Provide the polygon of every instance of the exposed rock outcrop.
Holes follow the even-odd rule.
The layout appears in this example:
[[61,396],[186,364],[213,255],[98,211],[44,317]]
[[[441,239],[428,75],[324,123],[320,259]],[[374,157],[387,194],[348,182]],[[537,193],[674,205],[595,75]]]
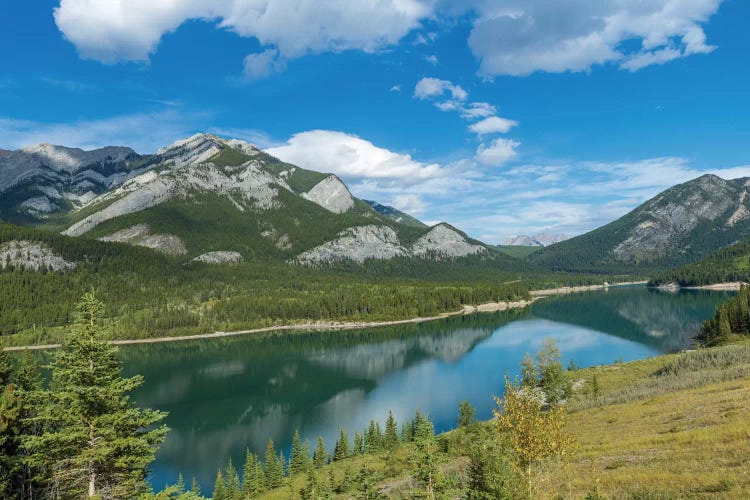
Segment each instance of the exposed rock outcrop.
[[9,265],[19,268],[38,271],[42,270],[61,271],[73,269],[78,265],[76,263],[67,261],[61,256],[52,251],[47,245],[41,242],[22,240],[13,240],[0,245],[0,267],[5,268]]
[[202,254],[192,259],[192,261],[211,264],[239,263],[242,259],[241,253],[234,251],[214,251]]
[[306,193],[301,194],[303,197],[334,213],[343,213],[354,207],[354,199],[345,184],[335,176],[331,175],[322,180]]
[[187,253],[186,247],[181,239],[175,235],[167,234],[151,234],[148,225],[144,224],[138,224],[98,239],[102,241],[110,241],[126,243],[133,245],[154,249],[168,255],[183,255]]
[[486,253],[487,249],[483,246],[470,243],[466,238],[457,231],[446,224],[438,224],[432,228],[429,232],[418,239],[411,247],[411,252],[414,256],[423,257],[435,256],[439,258],[453,258]]
[[350,260],[362,263],[368,259],[391,259],[405,254],[405,249],[401,246],[398,236],[394,230],[387,226],[368,225],[349,228],[339,233],[338,238],[303,253],[296,258],[298,262],[304,264],[312,264],[327,263],[345,260]]

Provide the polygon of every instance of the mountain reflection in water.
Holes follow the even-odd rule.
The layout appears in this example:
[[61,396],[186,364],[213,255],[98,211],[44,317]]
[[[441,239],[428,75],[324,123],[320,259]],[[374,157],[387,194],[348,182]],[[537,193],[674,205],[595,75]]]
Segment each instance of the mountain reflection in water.
[[332,449],[342,424],[352,437],[373,419],[384,421],[390,408],[399,422],[411,417],[417,408],[429,414],[439,432],[455,426],[458,403],[467,398],[477,407],[479,418],[489,418],[493,404],[492,396],[502,392],[504,375],[515,375],[524,353],[537,351],[546,337],[555,338],[566,366],[570,357],[580,366],[641,358],[686,347],[716,306],[727,299],[727,292],[689,291],[665,293],[640,287],[617,287],[609,290],[546,298],[527,309],[456,317],[431,322],[350,331],[281,333],[122,347],[126,374],[142,373],[146,382],[134,396],[138,404],[168,411],[167,425],[172,429],[153,466],[151,480],[156,489],[175,480],[181,471],[188,481],[194,476],[209,492],[217,470],[231,456],[235,464],[242,464],[246,447],[262,454],[270,437],[287,452],[295,429],[313,445],[319,434]]

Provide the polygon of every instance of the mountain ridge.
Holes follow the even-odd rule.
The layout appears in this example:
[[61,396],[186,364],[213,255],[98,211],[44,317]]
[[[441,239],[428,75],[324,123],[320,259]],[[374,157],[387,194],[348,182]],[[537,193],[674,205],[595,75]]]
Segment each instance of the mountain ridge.
[[[90,151],[43,144],[26,148],[0,158],[0,171],[9,171],[9,165],[20,171],[25,159],[26,171],[0,187],[2,218],[9,222],[52,229],[69,236],[86,237],[147,247],[170,255],[194,258],[210,252],[235,252],[252,259],[262,256],[311,265],[332,264],[347,260],[361,263],[368,259],[412,258],[438,260],[484,256],[507,262],[505,257],[446,223],[428,227],[407,214],[374,202],[365,202],[354,197],[344,182],[333,174],[310,171],[278,160],[248,142],[200,133],[165,146],[152,155],[141,155],[126,147],[108,147]],[[75,177],[90,171],[99,174],[97,185],[90,185]],[[74,203],[54,203],[60,196],[75,199]],[[69,172],[65,180],[49,172]]]

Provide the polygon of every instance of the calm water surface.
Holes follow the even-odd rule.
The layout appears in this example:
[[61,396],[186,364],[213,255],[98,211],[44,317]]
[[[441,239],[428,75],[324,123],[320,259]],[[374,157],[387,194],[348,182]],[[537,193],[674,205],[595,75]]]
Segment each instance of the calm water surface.
[[122,347],[126,375],[141,373],[146,383],[135,395],[137,404],[170,412],[166,422],[171,430],[152,467],[151,482],[157,489],[174,482],[181,471],[188,483],[194,476],[209,493],[218,468],[224,466],[228,457],[241,466],[246,447],[262,455],[269,437],[284,448],[286,457],[295,428],[313,445],[320,434],[331,449],[343,424],[351,436],[374,419],[384,421],[390,408],[399,422],[412,417],[417,408],[429,414],[439,432],[454,427],[460,400],[469,399],[481,418],[490,418],[494,396],[502,392],[504,375],[515,375],[525,352],[536,353],[546,336],[556,340],[565,366],[571,358],[579,366],[634,360],[687,347],[701,324],[729,294],[725,292],[687,291],[672,293],[637,287],[618,287],[609,290],[546,298],[523,310],[464,316],[426,323],[343,332],[263,335]]

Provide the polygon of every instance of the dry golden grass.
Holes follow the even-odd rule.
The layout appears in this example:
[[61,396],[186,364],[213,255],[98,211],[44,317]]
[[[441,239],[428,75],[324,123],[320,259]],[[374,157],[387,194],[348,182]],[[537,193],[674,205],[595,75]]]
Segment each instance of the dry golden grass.
[[[644,499],[750,499],[750,342],[692,354],[668,355],[629,363],[604,366],[576,371],[573,377],[586,379],[582,394],[571,403],[566,429],[577,436],[578,448],[567,462],[548,463],[537,470],[536,497],[541,498],[583,499],[595,489],[605,498]],[[385,454],[352,458],[326,466],[317,476],[323,480],[332,470],[336,481],[340,483],[346,469],[354,476],[364,460],[377,476],[381,491],[387,498],[409,498],[414,484],[410,474],[409,457],[412,451],[412,445],[402,445],[389,457]],[[447,498],[459,498],[466,481],[467,459],[456,454],[443,455],[440,467],[448,481]],[[594,400],[587,392],[594,374],[601,389],[599,397]],[[265,498],[291,498],[287,487],[266,494]],[[298,477],[292,483],[296,493],[303,487],[306,478]],[[355,492],[347,492],[337,498],[352,498]],[[676,368],[665,374],[664,366]]]

